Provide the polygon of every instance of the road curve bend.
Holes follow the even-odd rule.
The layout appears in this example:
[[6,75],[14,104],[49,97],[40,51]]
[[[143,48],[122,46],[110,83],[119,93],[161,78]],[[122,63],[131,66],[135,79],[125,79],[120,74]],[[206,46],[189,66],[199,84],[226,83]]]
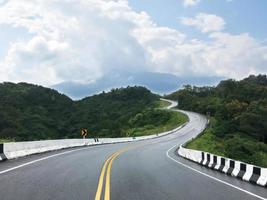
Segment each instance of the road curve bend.
[[86,147],[63,150],[25,157],[0,163],[0,200],[71,200],[103,200],[177,200],[246,200],[267,199],[267,189],[254,185],[206,168],[181,158],[175,153],[179,145],[180,145],[199,134],[204,129],[206,122],[206,118],[199,114],[191,112],[181,111],[187,114],[190,120],[187,125],[172,134],[150,140],[128,143],[115,144]]

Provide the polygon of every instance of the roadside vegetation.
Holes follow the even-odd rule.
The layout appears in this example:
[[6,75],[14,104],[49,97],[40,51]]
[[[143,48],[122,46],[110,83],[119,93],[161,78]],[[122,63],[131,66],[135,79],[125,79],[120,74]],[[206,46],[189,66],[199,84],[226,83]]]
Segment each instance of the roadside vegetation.
[[168,98],[175,100],[179,100],[179,108],[199,112],[211,117],[211,122],[209,128],[202,134],[194,140],[186,145],[187,147],[208,152],[253,164],[258,165],[263,167],[267,167],[267,78],[264,74],[257,76],[251,76],[241,81],[229,80],[223,81],[216,87],[194,87],[187,85],[183,89],[168,96]]
[[68,97],[54,90],[35,85],[24,83],[15,84],[13,83],[1,83],[0,88],[0,142],[52,139],[75,138],[80,138],[80,129],[87,128],[89,133],[88,137],[120,137],[146,135],[156,133],[174,128],[185,121],[185,116],[178,113],[157,109],[168,104],[159,100],[159,96],[152,93],[144,87],[131,87],[116,89],[86,98],[78,101],[74,101]]
[[4,143],[13,142],[13,140],[0,139],[0,143]]
[[165,108],[171,105],[171,103],[163,100],[158,100],[156,103],[156,107],[161,108]]
[[223,138],[217,137],[214,133],[214,119],[210,122],[210,127],[208,128],[196,139],[186,144],[186,148],[194,149],[212,153],[221,156],[227,157],[256,165],[263,167],[267,167],[267,145],[262,142],[258,142],[258,141],[251,137],[240,134],[231,135],[231,136]]
[[174,129],[188,121],[188,117],[184,114],[179,112],[166,110],[161,110],[156,108],[152,108],[144,110],[143,112],[139,113],[129,120],[129,123],[131,128],[127,130],[127,136],[138,136],[156,134]]

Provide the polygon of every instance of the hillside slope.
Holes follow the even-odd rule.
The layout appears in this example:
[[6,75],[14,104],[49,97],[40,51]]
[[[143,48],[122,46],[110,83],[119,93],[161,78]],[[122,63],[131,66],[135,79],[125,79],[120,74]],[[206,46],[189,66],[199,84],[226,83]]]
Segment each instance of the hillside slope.
[[145,134],[152,134],[159,130],[162,130],[173,128],[186,121],[186,117],[180,114],[165,111],[157,109],[159,96],[152,93],[144,87],[131,87],[114,89],[107,93],[104,92],[98,95],[91,96],[78,101],[73,101],[68,97],[59,93],[55,90],[25,83],[13,84],[15,83],[2,83],[0,86],[0,140],[13,140],[18,141],[48,139],[75,138],[80,138],[80,129],[87,128],[89,132],[89,137],[114,137],[135,136]]
[[240,81],[231,80],[221,81],[217,87],[194,87],[187,85],[181,90],[166,96],[170,99],[179,100],[179,108],[198,112],[212,116],[210,126],[206,132],[198,138],[189,144],[189,147],[201,150],[206,151],[251,163],[263,166],[267,166],[267,79],[266,75],[260,75],[258,76],[252,76]]

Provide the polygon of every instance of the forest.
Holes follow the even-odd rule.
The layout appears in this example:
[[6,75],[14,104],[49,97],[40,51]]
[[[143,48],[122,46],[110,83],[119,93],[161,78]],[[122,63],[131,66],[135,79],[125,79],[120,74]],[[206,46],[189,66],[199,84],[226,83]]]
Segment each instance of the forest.
[[[153,134],[152,130],[156,130],[164,125],[172,123],[171,127],[179,125],[179,121],[173,122],[173,118],[178,116],[172,113],[158,109],[159,96],[152,93],[147,89],[143,87],[132,87],[113,89],[109,92],[103,92],[100,94],[85,98],[78,101],[74,101],[68,97],[52,89],[26,83],[19,83],[17,84],[5,82],[0,84],[0,141],[20,141],[50,139],[73,138],[80,138],[80,130],[85,127],[89,132],[89,137],[118,137],[139,135],[144,133]],[[186,120],[183,115],[180,119]]]
[[215,87],[198,87],[187,85],[182,89],[167,96],[167,98],[179,101],[179,108],[192,111],[198,112],[203,114],[210,118],[210,124],[206,132],[197,139],[189,144],[193,148],[211,152],[235,159],[239,159],[251,163],[267,166],[267,79],[266,75],[260,75],[256,76],[252,75],[240,81],[238,81],[231,79],[222,81]]

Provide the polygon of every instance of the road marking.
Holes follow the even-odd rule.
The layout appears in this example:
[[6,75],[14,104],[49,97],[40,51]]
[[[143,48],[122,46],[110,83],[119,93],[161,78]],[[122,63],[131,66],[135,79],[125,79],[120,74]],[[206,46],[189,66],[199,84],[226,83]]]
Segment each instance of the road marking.
[[113,157],[113,156],[117,154],[115,153],[113,153],[105,162],[102,168],[101,173],[99,179],[97,190],[95,198],[95,200],[100,200],[101,198],[102,189],[103,185],[104,177],[107,166],[109,162]]
[[110,200],[110,183],[111,169],[113,162],[122,152],[119,153],[115,155],[114,156],[111,160],[108,166],[106,177],[105,193],[105,197],[104,200]]
[[45,157],[35,160],[19,165],[15,167],[10,168],[2,171],[0,171],[0,175],[23,167],[39,162],[45,160],[55,157],[60,156],[66,154],[68,154],[74,152],[88,149],[90,147],[86,147],[88,148],[77,149],[64,152],[56,154],[54,154],[50,156]]
[[[108,158],[105,162],[102,168],[101,173],[99,179],[97,190],[95,198],[95,200],[101,200],[101,198],[103,187],[104,178],[106,178],[105,187],[105,193],[104,200],[110,200],[110,182],[111,170],[113,162],[116,158],[124,152],[128,150],[128,148],[126,149],[122,149],[115,152],[110,156]],[[106,173],[106,177],[105,175]]]
[[219,182],[236,189],[252,196],[262,200],[267,200],[267,199],[261,196],[257,195],[253,193],[238,187],[227,182],[221,180],[217,178],[211,176],[198,170],[183,163],[178,161],[170,156],[169,153],[173,149],[178,147],[178,145],[176,145],[172,147],[166,152],[166,156],[175,162],[181,165],[198,173],[214,180]]

